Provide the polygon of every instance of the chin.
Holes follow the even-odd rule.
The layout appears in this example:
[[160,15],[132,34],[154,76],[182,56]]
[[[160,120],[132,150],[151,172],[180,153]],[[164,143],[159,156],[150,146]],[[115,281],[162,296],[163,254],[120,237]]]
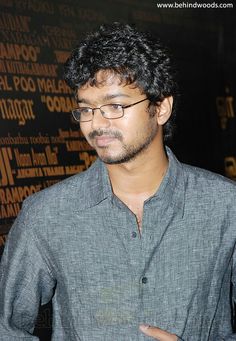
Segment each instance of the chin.
[[106,155],[101,153],[98,153],[98,157],[99,157],[101,161],[107,164],[117,164],[121,163],[122,158],[118,156],[107,155],[106,153]]
[[113,157],[105,156],[99,156],[100,160],[105,163],[108,164],[116,164],[120,163],[119,160]]
[[135,159],[136,155],[125,155],[115,156],[111,156],[105,155],[107,156],[102,155],[98,155],[101,160],[102,161],[107,164],[119,164],[126,163]]

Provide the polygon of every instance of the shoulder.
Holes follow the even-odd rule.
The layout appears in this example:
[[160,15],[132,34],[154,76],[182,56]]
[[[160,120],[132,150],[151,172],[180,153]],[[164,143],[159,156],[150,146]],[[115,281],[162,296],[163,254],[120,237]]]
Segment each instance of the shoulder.
[[185,175],[191,180],[195,182],[198,181],[203,181],[208,183],[217,184],[228,187],[235,190],[236,188],[236,182],[227,178],[224,176],[205,169],[197,167],[182,163],[182,168],[184,172]]
[[88,170],[66,179],[56,184],[30,196],[24,201],[20,212],[15,220],[13,225],[10,230],[9,239],[15,245],[20,239],[24,243],[30,242],[30,240],[40,240],[39,245],[41,245],[42,240],[50,240],[53,236],[60,235],[73,223],[73,219],[77,212],[83,210],[94,203],[93,199],[101,186],[101,181],[99,179],[103,170],[103,167],[100,161],[96,161]]
[[226,200],[235,200],[236,203],[236,182],[225,177],[219,174],[200,168],[188,165],[182,163],[183,175],[184,175],[186,190],[191,191],[194,196],[194,194],[199,195],[209,197],[216,199],[216,197],[219,201]]
[[47,214],[49,218],[50,217],[55,214],[68,210],[76,204],[77,207],[82,208],[87,205],[91,197],[91,193],[98,191],[98,186],[100,174],[102,170],[101,163],[102,162],[96,161],[89,169],[85,171],[70,177],[57,183],[30,196],[24,201],[22,210],[25,212],[29,212],[31,216],[42,211],[44,218]]

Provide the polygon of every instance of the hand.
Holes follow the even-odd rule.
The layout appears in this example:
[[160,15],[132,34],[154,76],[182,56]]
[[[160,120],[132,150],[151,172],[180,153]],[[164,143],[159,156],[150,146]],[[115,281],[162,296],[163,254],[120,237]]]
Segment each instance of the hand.
[[140,325],[139,329],[145,334],[148,336],[152,337],[157,340],[162,341],[177,341],[178,339],[179,338],[175,335],[167,332],[159,328],[153,326],[145,325]]

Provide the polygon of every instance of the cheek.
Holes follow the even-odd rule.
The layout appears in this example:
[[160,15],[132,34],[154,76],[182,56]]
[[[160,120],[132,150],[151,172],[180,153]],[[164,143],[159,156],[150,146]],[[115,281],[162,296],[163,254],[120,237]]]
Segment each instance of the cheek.
[[136,117],[135,115],[129,116],[124,116],[122,121],[120,125],[119,126],[120,130],[126,135],[128,136],[128,135],[136,133],[141,130],[144,125],[144,120],[139,117],[138,116],[138,112]]
[[129,119],[128,118],[123,122],[122,127],[121,129],[125,136],[135,137],[139,138],[141,135],[145,134],[146,131],[149,130],[151,125],[155,123],[152,120],[152,123],[149,117],[143,117],[137,113],[137,116],[133,117]]
[[81,125],[80,123],[80,129],[82,133],[86,138],[87,136],[88,135],[90,131],[89,126],[82,123]]

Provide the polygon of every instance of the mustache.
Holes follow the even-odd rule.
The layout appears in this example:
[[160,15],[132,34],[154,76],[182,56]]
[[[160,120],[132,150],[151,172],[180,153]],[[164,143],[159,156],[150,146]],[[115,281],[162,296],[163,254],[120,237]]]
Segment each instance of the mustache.
[[110,131],[102,129],[96,129],[98,130],[94,130],[88,134],[89,138],[92,139],[93,139],[98,136],[107,136],[116,138],[121,141],[122,141],[123,138],[121,133],[117,131]]

